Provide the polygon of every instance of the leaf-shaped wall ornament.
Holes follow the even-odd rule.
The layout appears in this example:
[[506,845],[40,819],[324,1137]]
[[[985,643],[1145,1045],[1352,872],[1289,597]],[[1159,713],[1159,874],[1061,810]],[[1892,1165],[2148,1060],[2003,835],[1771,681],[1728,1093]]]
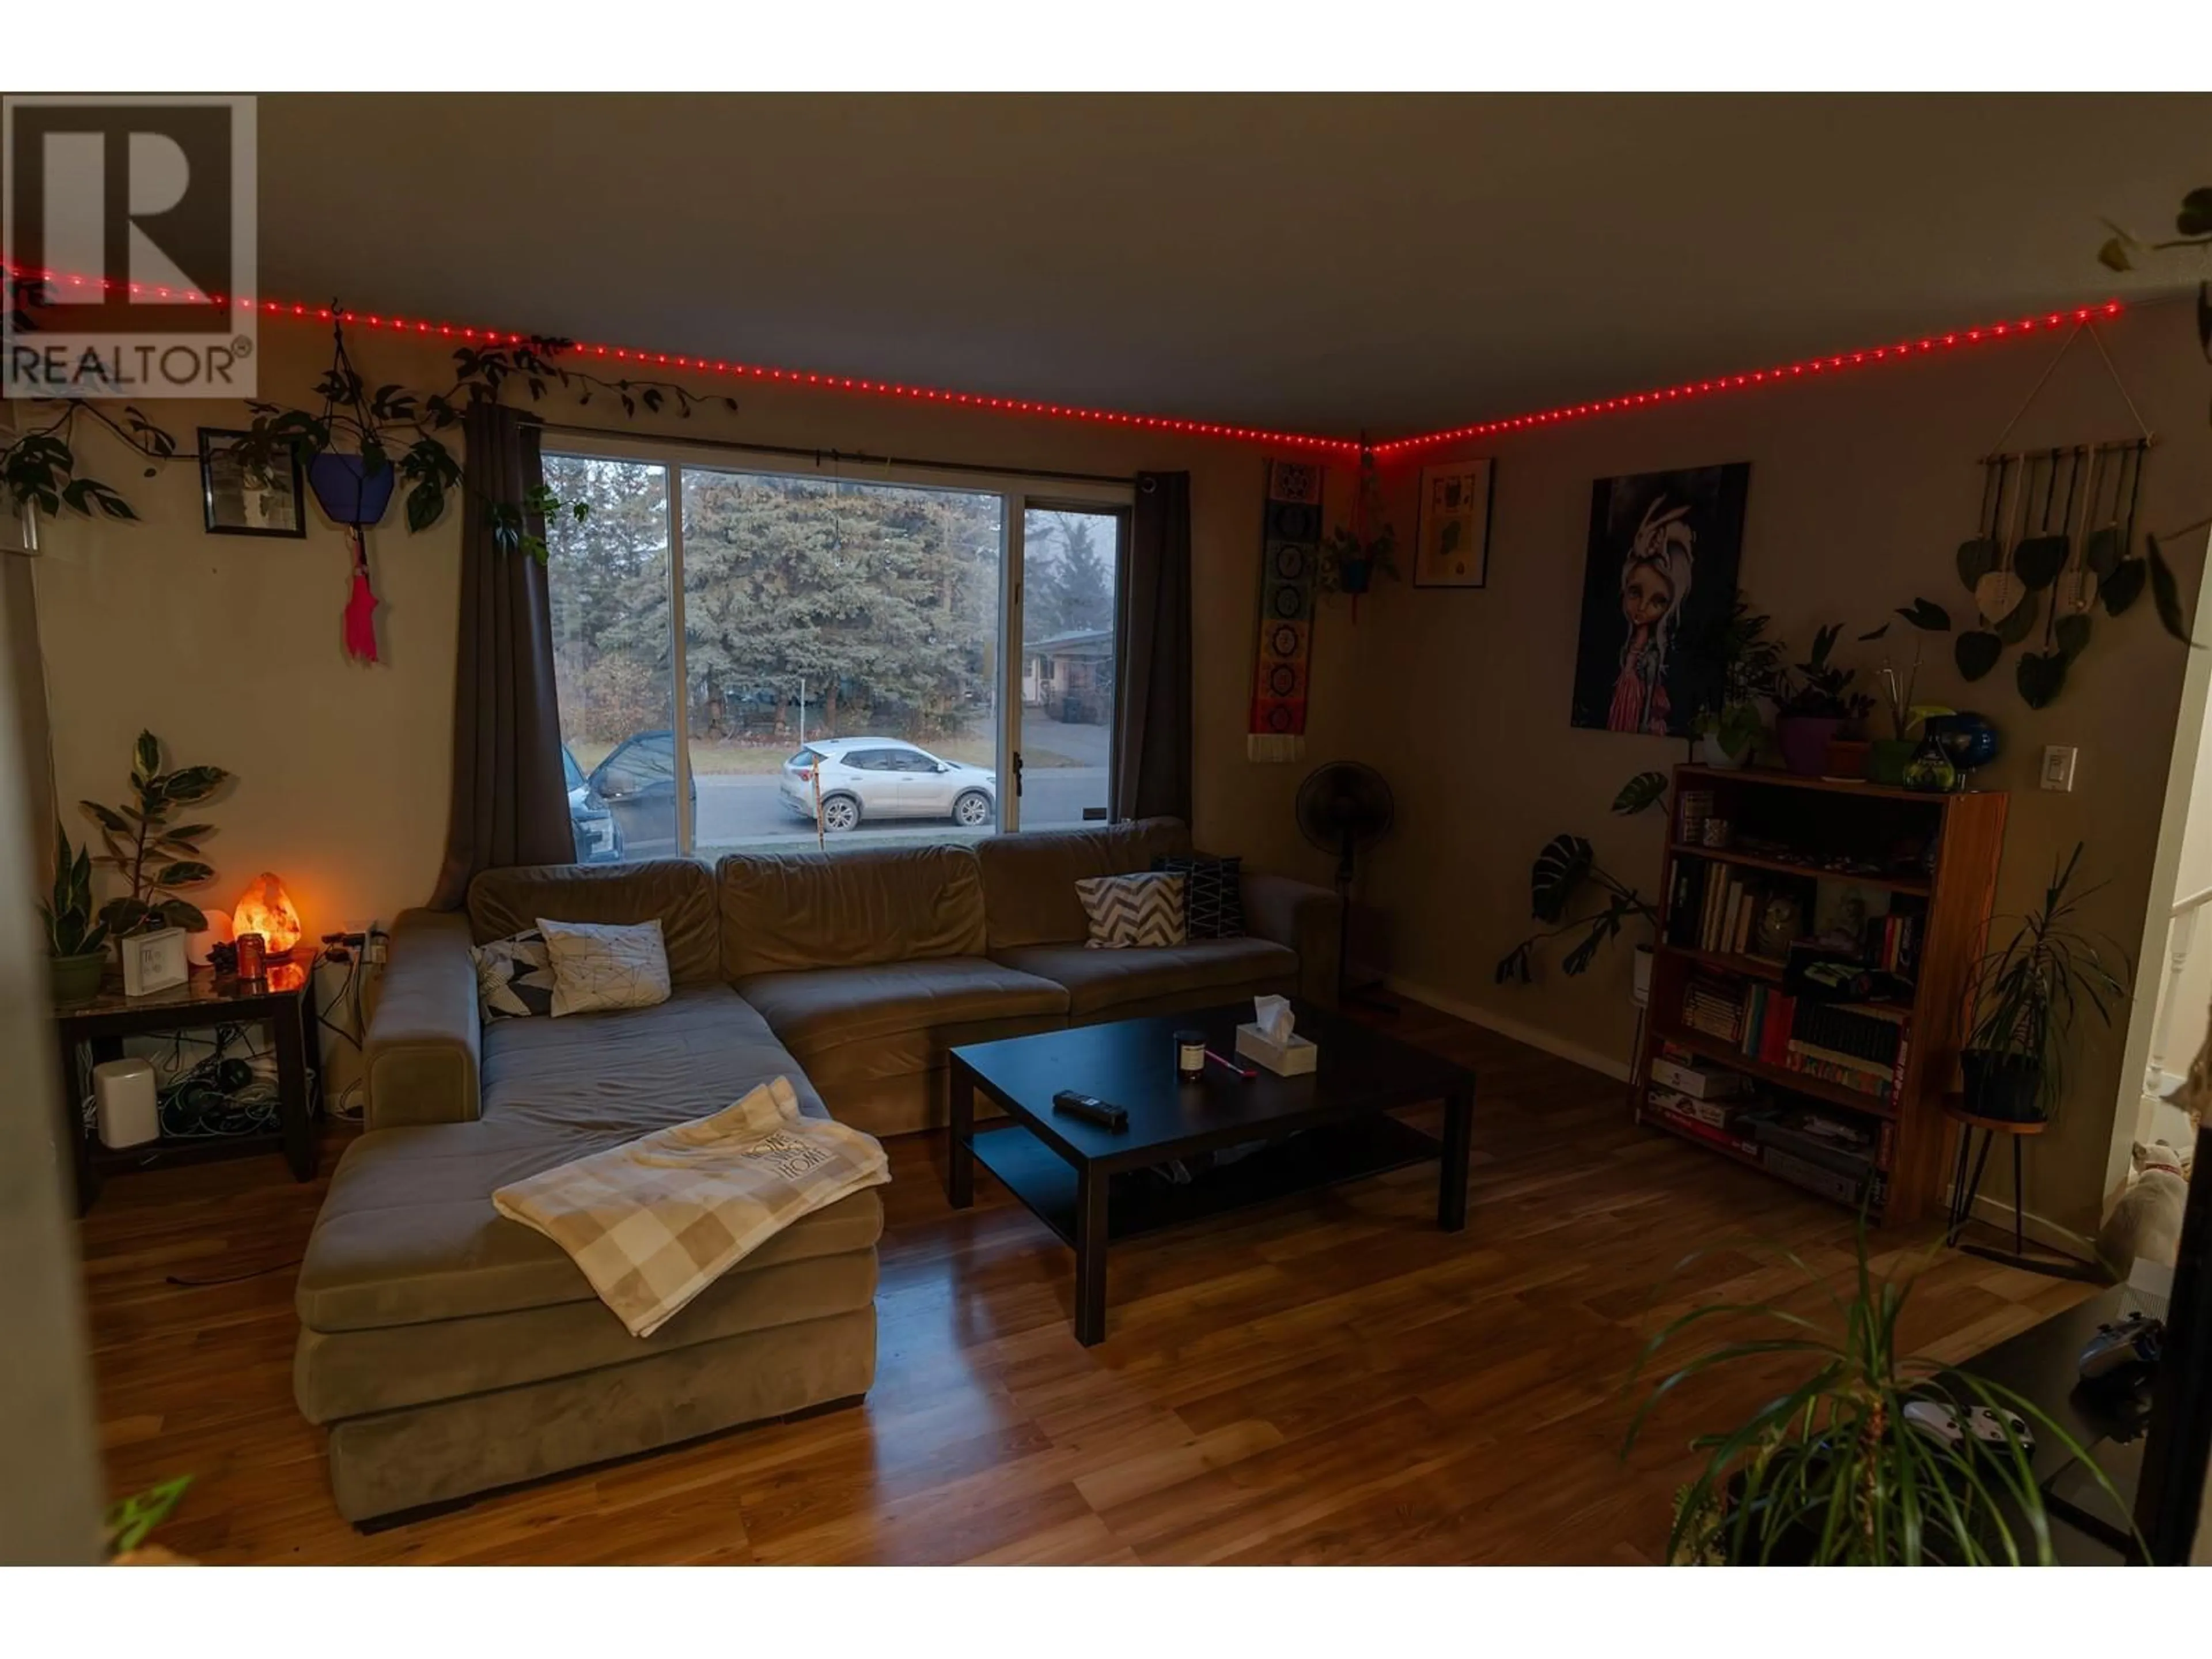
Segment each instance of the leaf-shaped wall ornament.
[[2023,590],[2019,603],[2008,615],[1996,623],[1994,630],[2006,644],[2020,644],[2030,636],[2040,616],[2041,607],[2039,597],[2033,590]]
[[2040,590],[2050,586],[2063,568],[2071,550],[2068,537],[2057,533],[2030,538],[2015,548],[2012,569],[2030,590]]
[[2108,580],[2125,556],[2125,544],[2122,529],[2116,524],[2107,524],[2088,533],[2084,544],[2084,562],[2100,580]]
[[2028,589],[2018,576],[2008,571],[1993,569],[1978,580],[1973,589],[1977,606],[1984,623],[1994,626],[2013,613],[2027,594]]
[[2180,601],[2177,580],[2154,536],[2146,536],[2150,584],[2154,605],[2162,626],[2173,637],[2185,645],[2192,643],[2190,627]]
[[2063,652],[2022,653],[2016,666],[2016,684],[2022,698],[2033,708],[2039,710],[2048,707],[2062,691],[2065,681],[2068,659]]
[[2095,570],[2083,563],[2061,574],[2053,596],[2054,606],[2061,611],[2075,614],[2086,613],[2092,608],[2100,589],[2100,577]]
[[2147,583],[2148,570],[2147,561],[2139,556],[2123,560],[2101,584],[2100,596],[2107,614],[2116,617],[2125,612],[2142,594]]
[[2053,626],[2053,639],[2058,649],[2069,663],[2079,657],[2090,642],[2092,632],[2091,618],[2086,614],[2074,613],[2059,617]]
[[1980,580],[1996,568],[1999,554],[1997,543],[1993,537],[1979,536],[1960,544],[1956,555],[1956,567],[1963,586],[1971,592],[1975,590]]
[[1970,682],[1978,681],[1991,672],[2002,656],[2003,643],[1996,634],[1976,630],[1960,634],[1954,643],[1954,660],[1963,678]]

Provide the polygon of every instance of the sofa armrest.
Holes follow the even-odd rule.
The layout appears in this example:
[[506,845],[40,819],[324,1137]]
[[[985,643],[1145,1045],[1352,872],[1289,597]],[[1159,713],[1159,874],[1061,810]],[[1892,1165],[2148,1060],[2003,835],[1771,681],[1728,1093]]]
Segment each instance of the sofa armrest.
[[1244,871],[1239,886],[1249,933],[1291,948],[1300,957],[1300,997],[1323,1007],[1336,1006],[1340,980],[1340,901],[1334,891],[1283,876]]
[[395,921],[379,1001],[364,1042],[366,1091],[365,1127],[369,1130],[420,1124],[467,1121],[478,1118],[481,1028],[469,921],[464,914],[413,909],[402,913]]

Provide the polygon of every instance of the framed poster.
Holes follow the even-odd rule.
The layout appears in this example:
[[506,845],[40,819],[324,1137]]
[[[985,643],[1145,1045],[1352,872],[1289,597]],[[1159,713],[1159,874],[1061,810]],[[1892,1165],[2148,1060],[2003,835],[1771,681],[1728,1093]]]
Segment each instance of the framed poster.
[[234,446],[252,434],[237,431],[203,428],[198,430],[205,529],[208,533],[293,538],[305,538],[303,470],[296,448],[289,453],[289,465],[263,468],[250,464]]
[[1572,724],[1580,727],[1686,738],[1698,709],[1717,695],[1721,665],[1702,645],[1730,613],[1735,595],[1750,464],[1738,463],[1696,469],[1598,479],[1594,483],[1573,691]]
[[1424,468],[1421,472],[1413,582],[1415,586],[1479,588],[1486,586],[1493,465],[1487,458]]

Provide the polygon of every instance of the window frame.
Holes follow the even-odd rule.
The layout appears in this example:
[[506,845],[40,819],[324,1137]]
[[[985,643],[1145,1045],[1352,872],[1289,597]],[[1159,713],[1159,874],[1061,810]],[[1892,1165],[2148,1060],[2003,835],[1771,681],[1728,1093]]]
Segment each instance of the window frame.
[[[1007,472],[989,468],[876,461],[858,462],[826,451],[811,460],[730,443],[641,437],[548,425],[541,441],[544,457],[625,462],[661,468],[667,503],[667,568],[677,856],[696,860],[695,782],[690,762],[684,580],[684,477],[685,470],[998,495],[1001,507],[997,704],[994,736],[999,832],[1019,831],[1021,799],[1020,732],[1025,521],[1030,512],[1063,512],[1115,518],[1115,633],[1117,647],[1126,626],[1127,575],[1136,483]],[[1115,686],[1109,739],[1108,820],[1119,817],[1111,758],[1119,752],[1122,708],[1120,685]]]

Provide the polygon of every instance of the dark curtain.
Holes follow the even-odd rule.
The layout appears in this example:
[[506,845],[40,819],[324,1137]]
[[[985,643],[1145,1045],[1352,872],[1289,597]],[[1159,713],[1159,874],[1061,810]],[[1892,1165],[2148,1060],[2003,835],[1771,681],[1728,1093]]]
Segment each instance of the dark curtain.
[[[489,501],[521,501],[543,481],[539,427],[512,409],[479,399],[465,412],[462,562],[451,805],[446,854],[431,903],[437,909],[459,908],[474,874],[489,867],[571,862],[574,855],[562,758],[546,568],[526,553],[498,550],[487,511]],[[544,533],[533,514],[530,532]]]
[[1114,817],[1120,819],[1168,815],[1188,821],[1191,815],[1193,738],[1190,489],[1188,472],[1139,474],[1123,603],[1117,672],[1120,702],[1112,779]]

